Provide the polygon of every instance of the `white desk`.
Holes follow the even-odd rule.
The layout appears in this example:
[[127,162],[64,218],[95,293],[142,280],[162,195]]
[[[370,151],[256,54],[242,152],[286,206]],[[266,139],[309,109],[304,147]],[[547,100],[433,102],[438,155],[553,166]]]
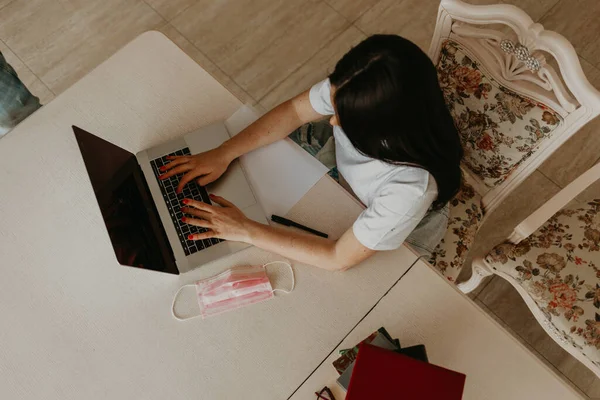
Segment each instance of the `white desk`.
[[[214,121],[225,119],[240,106],[240,102],[162,35],[152,31],[138,38],[0,140],[0,314],[3,319],[0,334],[0,399],[162,399],[283,399],[288,397],[343,337],[417,258],[407,247],[377,255],[362,266],[340,275],[296,264],[297,288],[292,294],[204,321],[177,322],[169,315],[172,297],[179,286],[214,274],[234,265],[260,263],[280,257],[252,248],[179,277],[118,266],[71,129],[73,123],[135,153]],[[360,211],[360,206],[327,178],[323,178],[288,214],[314,228],[340,235]]]
[[418,261],[356,328],[344,340],[292,397],[291,400],[312,399],[315,392],[327,384],[338,400],[344,399],[345,395],[336,383],[337,373],[331,364],[338,356],[338,349],[350,348],[383,325],[392,336],[399,339],[403,347],[425,344],[430,362],[467,374],[463,400],[530,400],[534,399],[555,400],[582,399],[577,393],[559,379],[556,375],[465,296],[441,277],[422,261]]

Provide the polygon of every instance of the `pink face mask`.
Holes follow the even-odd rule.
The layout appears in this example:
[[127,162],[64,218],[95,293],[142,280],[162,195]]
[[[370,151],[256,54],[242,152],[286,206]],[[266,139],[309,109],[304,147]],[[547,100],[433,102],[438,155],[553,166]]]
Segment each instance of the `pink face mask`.
[[[181,321],[195,317],[180,318],[175,312],[174,308],[176,300],[181,290],[188,286],[196,286],[197,298],[202,319],[270,299],[277,290],[288,294],[295,288],[295,280],[292,267],[288,262],[277,261],[257,266],[247,266],[235,267],[213,277],[202,280],[195,283],[182,286],[175,295],[172,306],[172,316]],[[290,290],[273,289],[266,273],[266,267],[273,264],[284,264],[289,267],[292,275],[292,285]]]

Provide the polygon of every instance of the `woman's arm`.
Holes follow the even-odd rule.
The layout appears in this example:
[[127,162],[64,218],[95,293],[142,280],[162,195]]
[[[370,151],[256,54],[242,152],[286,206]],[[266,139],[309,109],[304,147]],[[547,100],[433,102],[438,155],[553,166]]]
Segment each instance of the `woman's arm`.
[[293,131],[306,123],[314,121],[324,117],[315,111],[310,103],[309,96],[309,91],[305,91],[297,96],[281,104],[270,111],[246,128],[241,132],[221,145],[229,161],[260,147],[264,146],[286,137]]
[[296,232],[257,223],[252,223],[249,229],[249,238],[248,242],[258,247],[307,264],[330,270],[345,270],[363,261],[376,252],[364,246],[356,239],[351,227],[344,233],[341,238],[336,241],[301,232]]
[[197,218],[184,218],[182,222],[210,229],[206,232],[189,236],[190,241],[216,237],[228,240],[241,241],[301,262],[330,270],[345,270],[359,263],[376,252],[364,246],[355,238],[352,229],[347,230],[338,241],[331,240],[301,232],[297,232],[261,224],[249,219],[233,204],[218,196],[211,195],[211,200],[222,207],[211,206],[205,203],[187,199],[183,201],[186,206],[181,210],[186,214]]
[[236,158],[255,149],[284,138],[297,128],[308,122],[314,121],[324,117],[315,111],[309,101],[309,90],[274,108],[235,136],[225,142],[217,148],[209,151],[191,156],[169,157],[170,163],[160,168],[163,173],[160,178],[165,179],[177,174],[185,173],[179,183],[177,190],[181,192],[186,184],[196,178],[200,186],[205,186],[219,178],[226,170],[229,164]]

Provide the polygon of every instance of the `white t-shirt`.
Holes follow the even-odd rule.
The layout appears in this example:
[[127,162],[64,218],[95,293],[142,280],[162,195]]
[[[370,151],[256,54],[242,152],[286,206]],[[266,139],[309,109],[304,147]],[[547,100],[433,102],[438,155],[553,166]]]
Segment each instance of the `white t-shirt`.
[[[357,151],[339,126],[334,126],[334,132],[337,168],[361,202],[367,207],[359,216],[353,226],[354,235],[365,247],[375,250],[389,250],[398,248],[419,223],[437,197],[437,187],[434,177],[427,171],[418,167],[390,164],[364,155]],[[315,111],[323,115],[334,115],[334,110],[331,100],[331,90],[329,78],[311,87],[310,102]]]

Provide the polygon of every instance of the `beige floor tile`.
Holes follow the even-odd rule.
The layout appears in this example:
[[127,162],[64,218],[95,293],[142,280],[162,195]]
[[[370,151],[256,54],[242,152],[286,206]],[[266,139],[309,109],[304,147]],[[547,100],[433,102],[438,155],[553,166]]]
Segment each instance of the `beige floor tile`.
[[139,0],[108,0],[97,2],[92,0],[64,1],[58,2],[51,0],[16,0],[0,12],[0,37],[53,92],[60,93],[135,37],[145,31],[157,28],[164,24],[164,19],[145,3]]
[[353,26],[351,26],[339,36],[334,39],[297,70],[287,77],[284,81],[259,101],[265,108],[270,109],[297,94],[309,88],[315,83],[325,78],[328,74],[332,72],[338,60],[352,47],[364,39],[365,35]]
[[461,282],[471,277],[471,265],[473,257],[480,257],[485,255],[496,245],[501,243],[511,234],[514,227],[560,190],[558,186],[538,171],[535,171],[504,200],[496,210],[489,215],[480,229],[462,270],[456,281]]
[[585,392],[596,379],[596,375],[580,363],[549,337],[545,331],[533,316],[521,297],[511,284],[499,277],[494,277],[491,283],[483,290],[478,299],[514,332],[551,364],[555,366],[558,370],[580,390]]
[[502,3],[515,5],[523,10],[535,21],[537,21],[541,18],[555,6],[560,0],[501,0]]
[[579,131],[564,144],[541,165],[539,169],[543,174],[562,187],[567,185],[597,162],[597,157],[600,152],[600,136],[598,133],[600,130],[600,118],[597,118],[590,122]]
[[338,12],[350,21],[354,21],[364,13],[371,7],[376,4],[378,0],[324,0]]
[[43,82],[38,79],[34,80],[31,84],[27,86],[31,93],[38,97],[41,104],[44,105],[48,103],[54,99],[55,95],[48,88]]
[[596,0],[562,0],[547,14],[540,21],[546,29],[557,31],[566,37],[575,47],[579,55],[600,68],[600,43],[597,38],[600,34],[600,2]]
[[544,15],[554,6],[560,1],[558,0],[466,0],[467,3],[482,5],[501,4],[499,3],[515,5],[524,11],[535,21],[539,20]]
[[[541,354],[525,340],[521,337],[489,308],[481,301],[478,298],[474,303],[477,305],[493,319],[498,323],[511,335],[523,345],[536,357],[543,363],[556,373],[560,379],[577,391],[585,398],[586,394],[572,382],[558,369],[553,365]],[[492,279],[501,279],[503,278],[495,277]]]
[[[485,302],[478,298],[474,302],[493,319],[497,322],[510,334],[522,344],[533,354],[538,357],[546,363],[549,364],[529,343],[507,324],[507,322],[494,312],[491,308],[487,306]],[[498,284],[497,280],[498,281],[503,281],[503,279],[497,276],[492,276],[490,283],[494,286],[489,290],[491,291],[497,288]],[[490,292],[486,292],[487,297],[491,297]],[[527,308],[524,312],[531,313]],[[562,375],[559,371],[554,368],[556,373],[557,372]],[[496,293],[492,292],[492,296]],[[521,298],[517,299],[517,301]]]
[[490,283],[494,276],[490,276],[485,278],[482,282],[476,289],[471,292],[466,295],[473,300],[475,300],[478,296],[485,288]]
[[28,67],[8,48],[4,42],[0,41],[0,51],[10,65],[14,68],[23,84],[28,88],[30,92],[40,99],[41,104],[45,104],[54,98],[54,95]]
[[570,183],[588,169],[600,161],[594,157],[600,154],[600,139],[597,134],[600,127],[600,117],[596,117],[585,125],[577,132],[550,157],[540,166],[539,170],[558,184],[563,187]]
[[[600,199],[600,179],[599,179],[576,197],[580,201],[585,202],[589,201],[593,199]],[[596,164],[600,162],[600,160],[599,159],[596,163]]]
[[162,17],[169,21],[184,11],[196,2],[196,0],[143,0],[162,16]]
[[600,379],[596,379],[590,386],[587,390],[587,395],[592,399],[600,399]]
[[[393,34],[397,34],[406,38],[414,42],[426,52],[428,49],[434,32],[439,6],[439,0],[405,0],[401,1],[393,0],[381,0],[360,16],[355,22],[356,26],[368,35],[380,33]],[[470,0],[469,3],[478,4],[482,0]]]
[[[600,129],[600,118],[596,118],[577,132],[540,166],[539,170],[556,183],[562,187],[566,186],[570,182],[595,164],[600,152],[600,136],[598,132]],[[600,70],[581,58],[580,60],[581,64],[585,74],[588,79],[596,88],[600,88]]]
[[178,46],[191,58],[210,74],[240,100],[242,103],[252,104],[256,101],[252,98],[199,50],[173,27],[170,23],[159,29],[159,30]]
[[[384,33],[391,33],[398,34],[409,39],[426,51],[431,41],[435,26],[439,4],[439,0],[406,0],[402,1],[392,0],[381,0],[359,17],[355,24],[367,34]],[[467,0],[468,3],[479,5],[496,4],[502,2],[519,6],[536,21],[556,4],[557,0]]]
[[356,20],[355,24],[364,32],[369,35],[379,33],[397,34],[411,40],[419,46],[425,51],[427,51],[433,35],[439,5],[439,1],[435,0],[406,0],[402,1],[392,0],[381,0]]
[[40,74],[44,73],[69,52],[73,48],[87,40],[93,33],[86,27],[95,16],[102,15],[102,8],[94,4],[93,0],[87,0],[69,2],[63,1],[41,0],[15,0],[0,13],[0,38],[8,44],[34,72]]
[[268,0],[225,0],[217,2],[210,0],[201,0],[185,12],[174,19],[172,23],[183,35],[191,41],[220,68],[254,98],[261,98],[289,75],[303,64],[348,26],[348,21],[326,4],[317,0],[288,0],[284,2],[275,2]]
[[[80,17],[78,10],[71,7],[65,7],[64,3],[45,0],[15,0],[0,12],[0,38],[10,46],[30,66],[39,67],[40,61],[36,64],[32,62],[35,58],[40,59],[43,55],[42,53],[36,54],[36,44],[42,42],[44,38],[56,31],[64,28],[69,19],[69,13],[74,24]],[[43,49],[46,54],[51,48],[71,46],[71,37],[61,43],[56,43]],[[54,63],[58,59],[49,59],[48,64]]]
[[472,252],[473,254],[482,255],[486,253],[494,246],[505,240],[517,224],[519,223],[548,200],[561,189],[558,186],[538,171],[535,171],[504,200],[496,210],[489,215],[478,233]]
[[4,7],[13,1],[14,0],[0,0],[0,9]]

